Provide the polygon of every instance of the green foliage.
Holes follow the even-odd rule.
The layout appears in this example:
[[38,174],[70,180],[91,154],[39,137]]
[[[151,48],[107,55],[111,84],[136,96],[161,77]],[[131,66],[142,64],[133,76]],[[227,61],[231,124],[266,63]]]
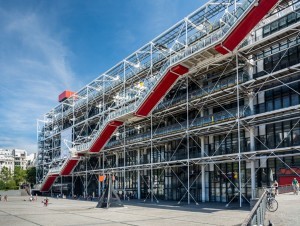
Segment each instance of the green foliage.
[[6,190],[13,189],[17,189],[16,183],[14,179],[14,177],[10,171],[7,167],[3,167],[0,173],[0,190]]
[[16,166],[14,170],[14,175],[13,177],[16,185],[19,186],[26,181],[26,170],[23,170],[20,166]]
[[31,167],[27,169],[26,174],[26,178],[27,182],[29,182],[31,184],[35,184],[36,182],[36,169],[35,167]]
[[5,182],[1,179],[0,180],[0,190],[6,190],[6,186]]
[[4,181],[5,182],[6,182],[12,179],[12,174],[10,170],[6,167],[4,166],[1,170],[0,175],[0,179]]
[[6,184],[6,190],[11,190],[12,189],[17,190],[19,188],[16,184],[16,182],[12,179],[13,180],[9,180]]
[[34,167],[28,168],[27,170],[23,170],[20,166],[16,166],[14,170],[14,174],[13,175],[7,167],[3,167],[0,173],[0,190],[4,190],[17,189],[21,184],[26,183],[35,184],[36,178],[36,168]]

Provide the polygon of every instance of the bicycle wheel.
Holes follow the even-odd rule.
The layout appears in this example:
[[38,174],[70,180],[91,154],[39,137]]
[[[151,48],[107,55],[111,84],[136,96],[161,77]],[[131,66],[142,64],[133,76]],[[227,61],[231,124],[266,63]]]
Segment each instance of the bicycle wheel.
[[266,206],[269,211],[271,212],[275,212],[278,208],[278,202],[274,199],[269,199],[267,202],[267,206]]

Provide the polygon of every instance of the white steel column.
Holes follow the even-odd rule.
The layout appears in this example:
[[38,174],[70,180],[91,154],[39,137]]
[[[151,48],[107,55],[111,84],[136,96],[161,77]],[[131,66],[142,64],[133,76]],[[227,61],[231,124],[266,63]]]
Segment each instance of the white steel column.
[[250,55],[248,60],[247,63],[247,67],[249,78],[249,80],[252,80],[253,78],[254,69],[255,61],[254,62],[253,57],[254,56]]
[[[205,202],[205,197],[206,199],[205,194],[205,165],[202,164],[201,167],[201,182],[202,198],[202,202]],[[200,137],[201,147],[201,157],[204,157],[205,155],[205,149],[204,140],[204,136],[202,136]]]
[[[250,151],[255,151],[255,142],[254,127],[252,126],[250,127],[249,128],[250,145]],[[254,113],[254,92],[252,90],[248,93],[247,98],[248,96],[248,103],[250,110],[252,116]]]
[[252,199],[256,198],[256,178],[255,173],[256,175],[255,166],[255,160],[253,160],[250,162],[251,166],[251,185],[252,195]]
[[125,144],[126,140],[125,138],[126,132],[125,123],[124,125],[124,129],[123,144],[123,195],[125,201],[126,197],[126,185],[125,187],[126,180],[125,176],[126,176],[125,170],[126,160],[126,148]]
[[254,115],[254,98],[255,94],[254,94],[253,90],[250,90],[247,95],[248,101],[248,105],[252,116],[253,113]]
[[250,143],[250,151],[255,151],[255,133],[254,135],[255,130],[253,126],[252,126],[250,127],[249,128]]
[[[115,163],[117,168],[119,165],[118,163],[119,159],[119,155],[116,151],[115,155],[116,157],[116,162]],[[113,166],[112,165],[112,167],[113,167]]]
[[[141,199],[141,190],[140,186],[141,188],[140,177],[140,170],[137,170],[137,198],[140,199]],[[138,166],[140,163],[140,150],[137,151],[138,161]]]
[[[105,170],[104,172],[105,168],[105,154],[106,153],[102,152],[103,153],[102,158],[102,172],[104,176],[104,174]],[[105,184],[103,180],[102,185],[102,192],[104,192],[104,190]]]
[[236,76],[237,100],[237,116],[238,134],[238,163],[239,167],[238,168],[239,174],[238,179],[239,177],[239,191],[240,207],[242,207],[242,196],[241,176],[241,152],[240,141],[241,143],[240,134],[240,122],[239,99],[240,99],[239,92],[239,80],[238,63],[238,52],[236,55]]
[[[119,164],[119,154],[117,151],[115,154],[116,158],[115,167],[118,167],[119,166],[118,162]],[[114,189],[118,190],[119,188],[118,183],[115,179],[115,181],[113,181],[114,187]],[[114,167],[113,165],[112,167]],[[115,173],[114,175],[116,175]]]
[[87,156],[86,158],[86,167],[85,171],[86,169],[85,174],[85,195],[84,193],[85,196],[83,197],[87,197],[87,191],[88,181],[87,176],[88,178],[87,165]]
[[[101,184],[99,180],[99,175],[97,175],[98,185],[98,196],[100,199],[101,195]],[[100,170],[101,167],[101,159],[99,155],[98,160],[98,166]]]
[[60,194],[62,198],[62,176],[60,176],[61,181],[60,179],[61,183],[61,189]]
[[186,76],[186,120],[187,118],[186,132],[187,146],[186,144],[187,151],[187,155],[188,163],[187,161],[188,169],[188,185],[187,183],[188,192],[187,190],[188,196],[188,204],[190,204],[190,162],[189,158],[190,158],[189,154],[190,150],[189,145],[189,93],[188,84],[189,84],[188,80],[188,76]]
[[153,202],[153,117],[151,112],[151,149],[150,156],[151,154],[150,158],[151,164],[150,162],[151,167],[150,178],[150,186],[151,198],[151,202]]
[[72,184],[71,188],[72,200],[74,196],[74,174],[72,171]]

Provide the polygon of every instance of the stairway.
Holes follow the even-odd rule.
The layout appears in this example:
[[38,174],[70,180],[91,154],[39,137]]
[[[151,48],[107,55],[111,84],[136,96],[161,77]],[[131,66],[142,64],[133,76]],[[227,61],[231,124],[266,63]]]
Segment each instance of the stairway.
[[[149,114],[175,84],[179,77],[187,73],[189,69],[181,64],[176,64],[176,58],[179,62],[180,58],[174,55],[163,65],[158,73],[150,79],[144,81],[146,92],[141,93],[138,100],[134,100],[134,102],[111,112],[106,118],[102,125],[95,134],[90,142],[79,145],[75,147],[78,153],[99,153],[109,140],[118,127],[124,124],[124,122],[136,116],[139,117],[147,117]],[[240,8],[240,11],[236,11],[234,15],[225,12],[224,17],[228,26],[230,26],[220,42],[213,48],[221,54],[226,54],[235,49],[238,45],[258,23],[276,4],[280,0],[262,0],[258,1],[254,0],[245,0]],[[172,61],[174,66],[170,66]]]
[[48,172],[44,179],[42,184],[41,185],[40,191],[42,192],[46,192],[50,190],[51,186],[52,186],[56,179],[59,175],[57,172],[57,174],[53,174]]
[[59,167],[53,168],[49,170],[44,179],[42,185],[41,183],[40,190],[41,192],[45,192],[49,191],[52,185],[55,181],[58,176],[66,176],[70,174],[79,162],[80,161],[80,157],[78,156],[71,156],[64,160],[63,164]]
[[[215,46],[215,49],[220,53],[224,55],[228,53],[233,51],[238,45],[251,31],[267,14],[279,1],[280,0],[261,0],[256,3],[251,3],[253,6],[248,12],[248,13],[243,16],[241,16],[242,19],[235,27],[225,38],[221,43]],[[247,1],[249,5],[250,3],[252,1]]]
[[[202,39],[192,45],[185,48],[180,51],[170,54],[167,61],[160,68],[155,74],[142,80],[144,88],[138,97],[125,102],[121,104],[110,112],[102,122],[100,126],[91,135],[88,142],[75,146],[77,156],[65,160],[62,167],[55,172],[50,172],[46,175],[40,191],[45,191],[51,187],[58,175],[69,175],[80,160],[79,156],[88,153],[97,153],[101,151],[114,133],[118,128],[123,125],[126,121],[136,117],[147,117],[168,92],[176,83],[178,79],[190,70],[181,63],[187,58],[206,50],[210,48],[224,55],[234,50],[239,44],[259,22],[280,0],[245,0],[240,4],[239,11],[231,12],[224,11],[224,18],[219,18],[224,20],[225,25],[219,28],[220,30],[218,37],[216,32],[211,35],[211,43],[205,44]],[[208,3],[215,4],[215,0],[212,0]]]

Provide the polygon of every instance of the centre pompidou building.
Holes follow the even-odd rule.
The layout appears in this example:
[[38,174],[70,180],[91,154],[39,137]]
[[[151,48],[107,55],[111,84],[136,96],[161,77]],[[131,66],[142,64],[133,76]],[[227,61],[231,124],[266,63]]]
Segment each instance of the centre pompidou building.
[[110,173],[114,175],[114,189],[124,197],[153,201],[166,200],[184,201],[189,203],[208,202],[233,202],[248,203],[256,194],[257,188],[268,186],[276,179],[280,185],[290,184],[291,177],[298,177],[300,162],[299,154],[300,138],[300,36],[300,0],[211,0],[157,37],[101,75],[77,92],[64,91],[59,98],[60,103],[38,120],[38,156],[37,179],[41,193],[62,193],[68,196],[101,196],[106,183],[98,181],[98,177]]

